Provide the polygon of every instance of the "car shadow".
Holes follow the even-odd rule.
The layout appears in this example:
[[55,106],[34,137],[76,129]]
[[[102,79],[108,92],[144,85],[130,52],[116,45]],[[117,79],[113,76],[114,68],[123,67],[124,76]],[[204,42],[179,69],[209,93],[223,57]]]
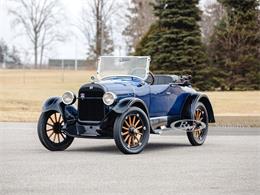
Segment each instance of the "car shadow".
[[97,152],[104,153],[114,153],[114,154],[118,153],[117,148],[115,145],[103,145],[101,146],[95,146],[76,148],[72,148],[67,150],[66,152],[90,152],[99,153]]
[[146,152],[150,152],[160,150],[164,150],[179,149],[185,149],[187,147],[191,147],[191,145],[190,144],[178,143],[150,143],[146,146],[145,151]]
[[[86,147],[76,148],[72,148],[66,151],[67,152],[91,152],[98,153],[117,154],[121,154],[121,153],[117,147],[115,146],[117,145],[104,145],[100,146]],[[177,149],[184,149],[191,146],[190,144],[176,143],[149,143],[145,148],[143,153],[149,152],[153,152]]]

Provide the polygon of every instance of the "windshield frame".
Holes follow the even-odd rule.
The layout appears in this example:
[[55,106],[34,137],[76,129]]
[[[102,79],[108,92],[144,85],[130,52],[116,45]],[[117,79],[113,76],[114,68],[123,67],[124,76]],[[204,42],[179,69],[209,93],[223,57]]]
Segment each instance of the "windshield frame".
[[[148,78],[151,58],[149,57],[151,56],[101,56],[98,58],[97,67],[97,78],[100,80],[107,79],[111,77],[111,78],[120,77],[134,77],[142,80],[146,80]],[[120,75],[121,74],[117,75],[110,75],[103,77],[101,77],[101,72],[100,74],[101,68],[101,59],[104,58],[144,58],[148,59],[146,61],[145,69],[144,69],[146,73],[145,72],[145,77],[143,78],[136,75],[122,75],[124,74]]]

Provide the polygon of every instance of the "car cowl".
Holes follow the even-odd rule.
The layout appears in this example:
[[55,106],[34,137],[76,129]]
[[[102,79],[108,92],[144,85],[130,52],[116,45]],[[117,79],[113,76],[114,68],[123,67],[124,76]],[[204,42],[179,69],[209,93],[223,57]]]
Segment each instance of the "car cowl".
[[[103,90],[103,93],[108,92],[112,92],[119,97],[125,96],[124,97],[130,96],[134,96],[134,86],[136,86],[136,83],[132,82],[128,82],[116,81],[106,80],[108,81],[91,82],[93,83],[84,84],[83,87],[82,85],[79,91],[79,99],[81,94],[81,92],[86,91],[93,97],[97,96],[101,96],[97,90],[98,89]],[[93,94],[92,92],[93,90]],[[96,96],[95,94],[96,92]],[[101,94],[101,91],[100,92]]]

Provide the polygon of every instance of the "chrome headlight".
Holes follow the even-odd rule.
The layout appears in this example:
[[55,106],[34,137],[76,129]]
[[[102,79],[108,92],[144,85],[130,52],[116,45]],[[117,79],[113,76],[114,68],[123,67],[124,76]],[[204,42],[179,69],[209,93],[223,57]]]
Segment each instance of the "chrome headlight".
[[105,105],[109,106],[112,105],[115,101],[117,97],[114,93],[110,92],[106,92],[103,96],[103,98],[102,98]]
[[71,105],[75,103],[76,99],[76,95],[72,92],[70,91],[65,92],[62,96],[62,102],[67,105]]

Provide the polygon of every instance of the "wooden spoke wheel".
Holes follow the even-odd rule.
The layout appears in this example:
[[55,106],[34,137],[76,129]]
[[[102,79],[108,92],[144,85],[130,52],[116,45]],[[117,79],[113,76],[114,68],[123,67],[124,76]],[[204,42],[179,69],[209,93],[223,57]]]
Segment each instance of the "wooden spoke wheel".
[[64,122],[64,121],[61,114],[55,111],[49,111],[51,112],[42,113],[38,122],[38,135],[41,142],[46,148],[52,151],[55,151],[64,150],[68,147],[69,147],[73,140],[73,137],[68,136],[63,130]]
[[139,114],[137,113],[138,114],[133,114],[126,117],[123,123],[121,134],[122,138],[127,146],[128,148],[132,148],[138,146],[142,144],[142,140],[144,132],[146,129],[142,120]]
[[116,144],[120,150],[124,153],[129,154],[135,154],[141,152],[144,148],[147,143],[148,143],[150,131],[149,125],[149,121],[145,113],[141,109],[136,107],[132,107],[127,111],[116,119],[114,127],[114,137]]
[[60,113],[53,113],[49,118],[47,121],[46,126],[46,132],[49,139],[51,141],[54,143],[59,143],[63,142],[66,138],[66,134],[63,132],[62,131],[62,127],[64,124],[64,122]]
[[[195,111],[194,116],[194,120],[201,122],[205,116],[204,117],[205,111],[201,110],[201,108],[197,108]],[[198,128],[193,131],[194,137],[195,137],[200,140],[201,138],[202,140],[203,130],[199,128]]]
[[187,135],[189,140],[191,144],[195,146],[198,145],[202,145],[205,141],[207,136],[208,128],[208,116],[207,111],[205,107],[202,103],[199,102],[195,107],[195,110],[193,114],[193,119],[199,122],[202,122],[206,124],[206,126],[204,129],[198,128],[197,128],[192,132],[187,132]]

